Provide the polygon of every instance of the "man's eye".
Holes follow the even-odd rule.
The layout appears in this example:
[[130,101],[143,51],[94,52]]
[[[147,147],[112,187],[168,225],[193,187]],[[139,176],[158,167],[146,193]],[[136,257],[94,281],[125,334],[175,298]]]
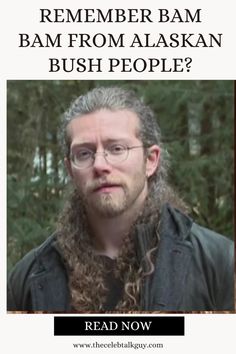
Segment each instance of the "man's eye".
[[126,148],[125,146],[118,144],[110,146],[107,150],[112,154],[115,155],[119,155],[125,152]]
[[92,151],[88,150],[79,150],[81,151],[77,151],[75,155],[75,159],[81,161],[89,159],[92,155]]

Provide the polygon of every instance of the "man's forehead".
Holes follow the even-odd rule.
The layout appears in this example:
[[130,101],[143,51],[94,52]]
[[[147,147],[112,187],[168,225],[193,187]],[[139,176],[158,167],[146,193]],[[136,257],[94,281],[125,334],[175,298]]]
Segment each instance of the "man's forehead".
[[76,136],[88,136],[94,134],[106,134],[119,137],[119,134],[130,136],[131,135],[137,136],[139,129],[139,120],[137,116],[134,112],[126,110],[118,110],[114,111],[103,109],[98,111],[91,113],[86,114],[73,119],[68,125],[67,130],[72,139]]

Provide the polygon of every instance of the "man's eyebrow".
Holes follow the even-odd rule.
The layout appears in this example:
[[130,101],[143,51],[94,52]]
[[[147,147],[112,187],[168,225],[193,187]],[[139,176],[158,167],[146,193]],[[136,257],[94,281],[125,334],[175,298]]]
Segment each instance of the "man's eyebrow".
[[125,143],[129,141],[130,139],[127,137],[118,137],[116,138],[108,138],[103,141],[105,143],[112,143],[121,142],[125,142]]
[[95,146],[97,144],[95,144],[91,142],[88,142],[84,141],[86,142],[82,142],[74,143],[71,147],[71,149],[77,149],[81,147],[86,147],[91,148]]
[[[109,138],[102,140],[102,143],[106,145],[106,144],[113,143],[121,142],[125,143],[129,143],[130,139],[127,137],[119,137],[115,138]],[[89,141],[80,141],[82,142],[77,142],[72,145],[73,148],[84,146],[95,146],[96,144],[96,143]]]
[[92,142],[86,141],[82,141],[80,142],[76,142],[71,145],[74,147],[75,147],[83,145],[94,145],[94,143]]

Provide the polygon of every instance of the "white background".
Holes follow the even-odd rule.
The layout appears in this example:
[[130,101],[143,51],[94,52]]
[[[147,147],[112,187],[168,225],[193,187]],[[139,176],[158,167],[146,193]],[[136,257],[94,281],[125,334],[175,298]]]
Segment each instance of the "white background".
[[[138,0],[101,1],[89,0],[78,1],[72,0],[29,1],[25,0],[19,1],[7,0],[1,12],[1,69],[6,79],[95,79],[164,79],[232,79],[236,77],[235,55],[235,2],[227,0],[223,2],[206,0],[190,1],[182,0],[176,1],[172,0],[158,1],[154,7],[155,2],[151,0],[144,1]],[[222,33],[222,47],[208,48],[140,48],[86,48],[32,48],[19,48],[19,33],[28,33],[31,39],[35,32],[43,36],[46,32],[50,34],[62,33],[64,37],[68,33],[87,33],[91,34],[100,33],[111,33],[115,35],[124,33],[128,44],[135,32],[141,35],[145,33],[151,33],[154,39],[160,33],[167,35],[173,33],[202,33],[205,37],[209,33],[215,34]],[[49,73],[48,57],[89,57],[94,58],[101,57],[116,57],[145,58],[152,57],[163,58],[181,57],[179,58],[192,57],[191,72],[175,73],[162,73],[158,71],[154,73],[138,73],[134,72],[128,73],[105,73],[105,67],[103,73]],[[64,23],[40,23],[40,8],[68,8],[74,11],[79,8],[99,8],[105,11],[109,8],[149,8],[152,12],[153,23]],[[197,9],[201,8],[201,23],[162,23],[158,22],[158,10],[162,8],[167,8],[171,17],[173,17],[174,9],[178,9],[184,19],[184,9],[189,9],[193,15]]]
[[[6,81],[12,79],[89,79],[148,79],[152,80],[225,79],[236,79],[235,4],[235,0],[220,2],[210,0],[186,1],[163,0],[157,2],[150,0],[143,1],[139,0],[99,1],[92,0],[82,1],[40,0],[28,1],[24,0],[18,1],[7,0],[1,3],[1,52],[0,111],[1,115],[0,138],[0,170],[1,226],[0,263],[1,274],[0,281],[0,328],[1,334],[0,349],[2,353],[39,353],[53,351],[58,353],[87,352],[80,349],[74,349],[72,343],[95,341],[105,342],[122,338],[101,337],[53,337],[53,315],[18,315],[6,314],[6,123]],[[187,48],[183,49],[143,48],[115,48],[111,49],[105,48],[76,48],[72,49],[64,48],[19,48],[19,40],[18,33],[58,33],[65,33],[100,32],[118,34],[123,31],[128,36],[134,33],[162,33],[167,34],[172,32],[191,33],[223,33],[222,48]],[[142,24],[138,23],[120,24],[39,24],[39,8],[70,8],[71,10],[79,8],[98,8],[105,9],[110,8],[150,8],[154,14],[158,8],[177,9],[181,10],[188,8],[194,12],[198,8],[202,9],[202,23],[162,23]],[[156,342],[165,344],[163,349],[155,349],[165,353],[197,353],[201,352],[228,353],[234,352],[236,348],[235,338],[236,319],[235,315],[211,314],[207,315],[186,315],[186,337],[132,337],[133,342]],[[140,57],[192,57],[193,61],[190,72],[176,73],[105,73],[48,73],[48,57],[116,57],[114,56],[135,58]],[[123,342],[129,338],[123,338]]]

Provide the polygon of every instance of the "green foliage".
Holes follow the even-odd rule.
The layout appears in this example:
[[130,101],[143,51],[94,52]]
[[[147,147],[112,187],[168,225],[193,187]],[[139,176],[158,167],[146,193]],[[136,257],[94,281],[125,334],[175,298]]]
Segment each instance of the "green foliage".
[[194,219],[198,222],[230,237],[233,236],[233,83],[229,81],[75,81],[57,81],[8,81],[8,88],[8,263],[9,270],[24,254],[44,240],[54,229],[58,213],[63,204],[62,197],[66,182],[66,177],[62,162],[63,158],[59,142],[60,117],[74,98],[96,86],[113,86],[117,85],[133,89],[153,108],[162,131],[163,141],[170,155],[171,166],[169,181],[190,206]]

